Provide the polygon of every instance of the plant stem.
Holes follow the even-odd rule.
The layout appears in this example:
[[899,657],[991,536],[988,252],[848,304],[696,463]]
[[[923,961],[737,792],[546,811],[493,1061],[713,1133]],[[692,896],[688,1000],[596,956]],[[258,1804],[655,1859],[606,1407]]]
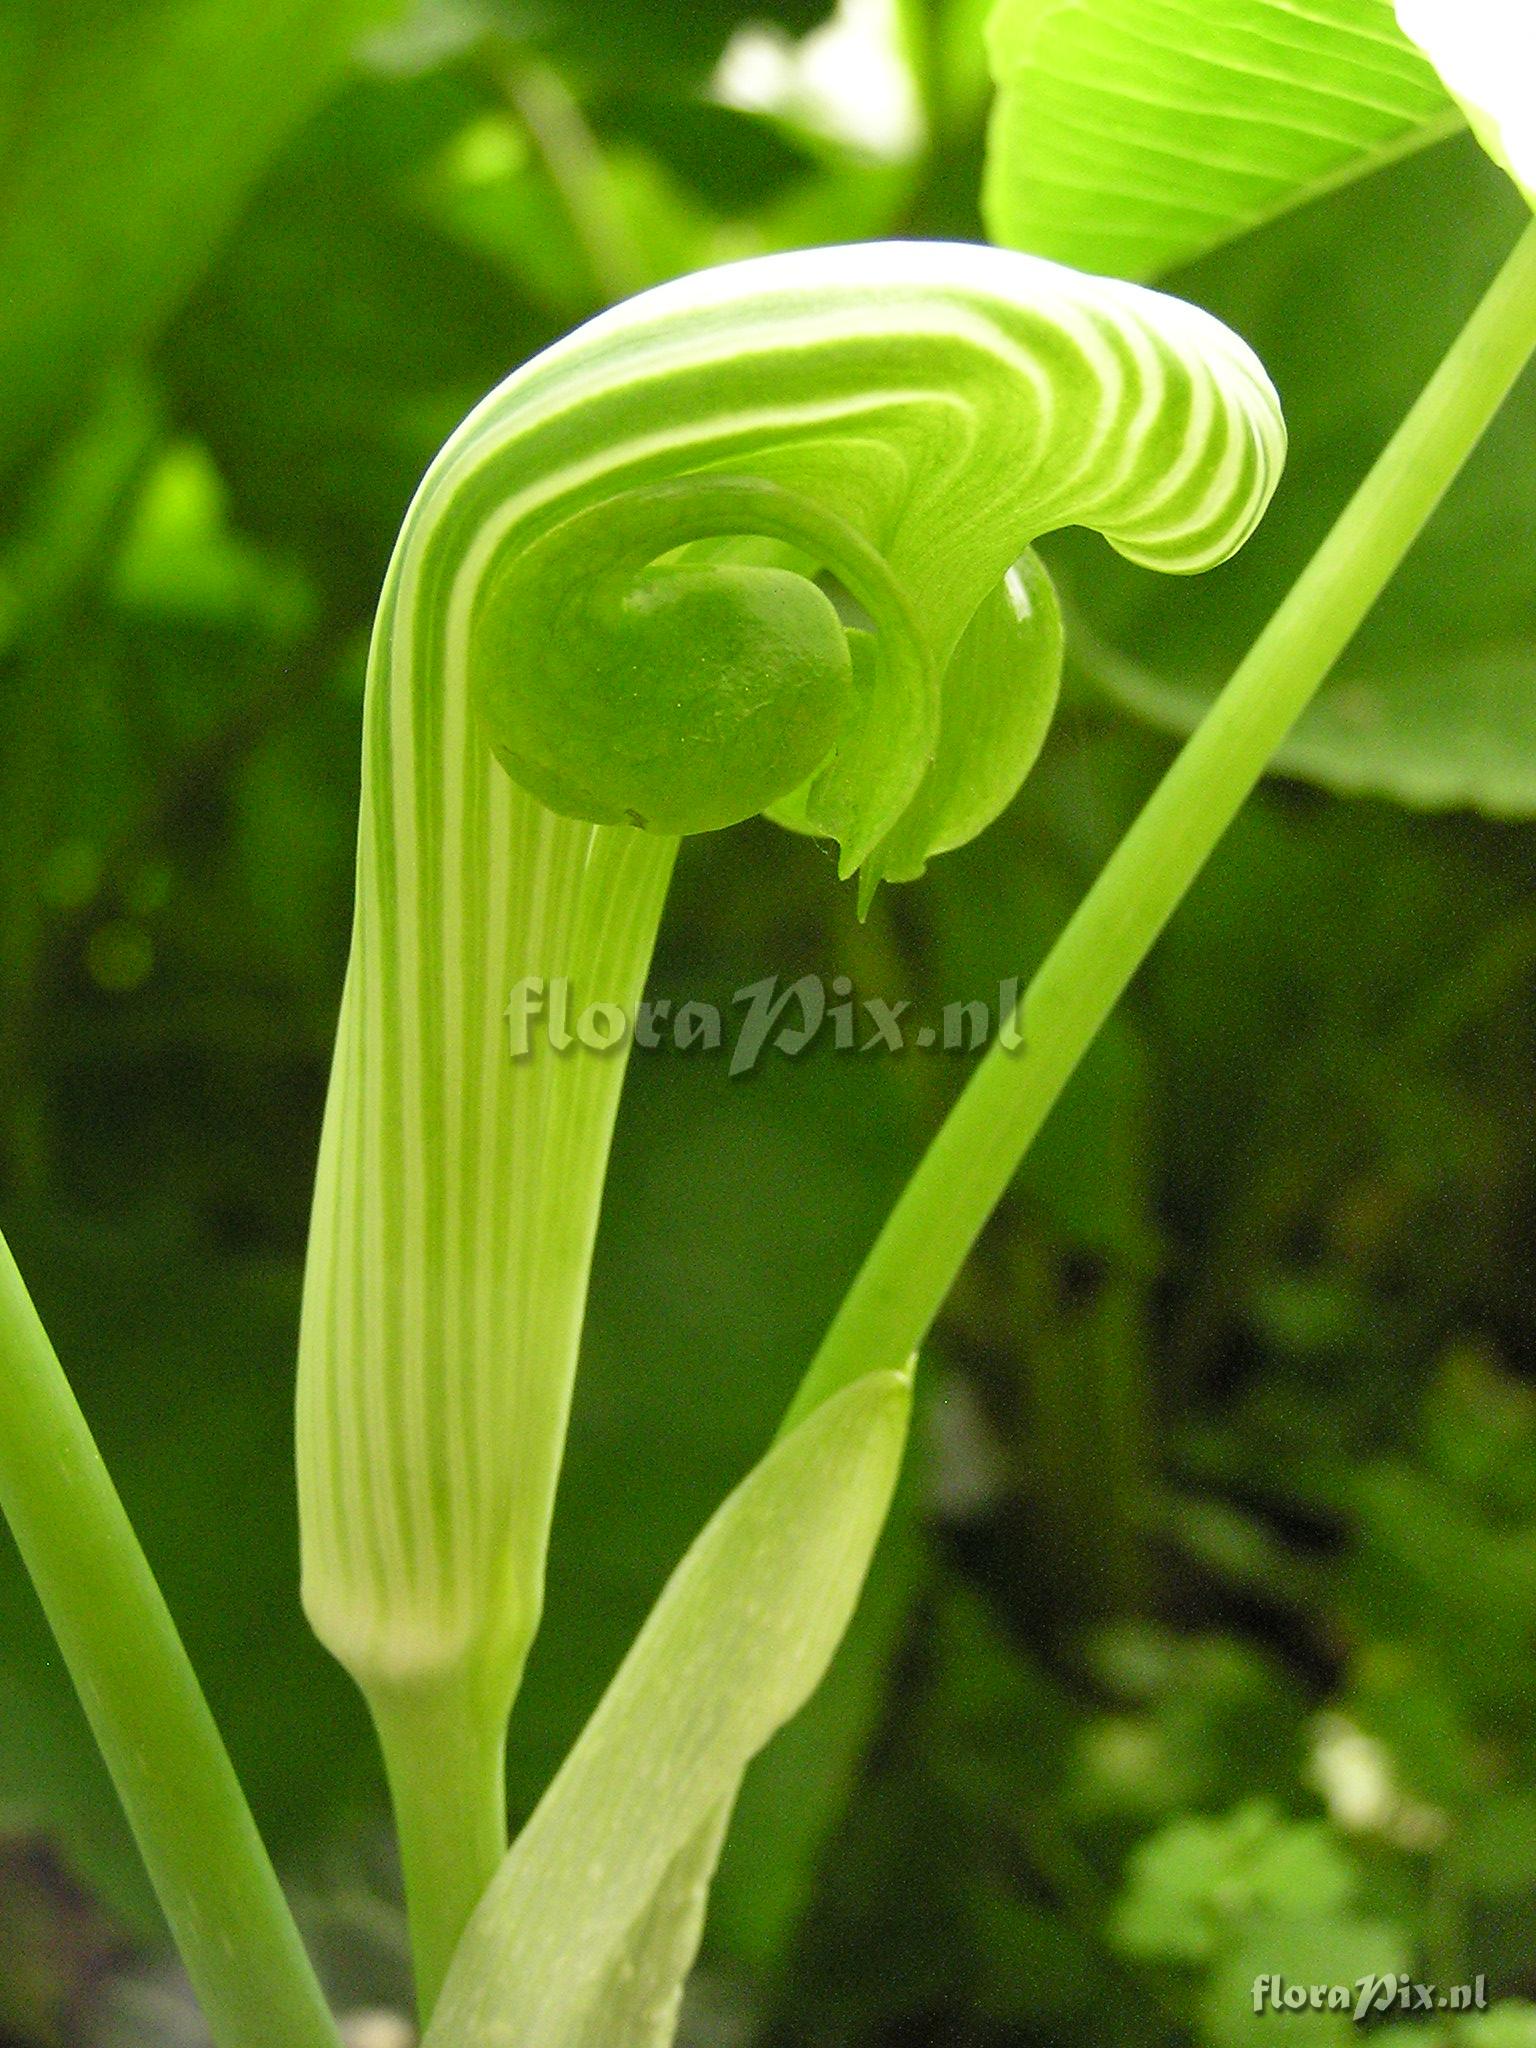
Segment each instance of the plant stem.
[[336,2031],[233,1770],[156,1582],[4,1240],[0,1238],[0,1500],[104,1755],[218,2048],[338,2048]]
[[652,282],[619,203],[615,176],[574,94],[553,66],[526,60],[505,74],[505,87],[510,104],[522,122],[569,221],[587,263],[593,287],[604,304],[623,300]]
[[430,2018],[459,1939],[506,1850],[505,1734],[507,1717],[501,1700],[488,1705],[469,1694],[467,1680],[454,1673],[443,1682],[395,1696],[373,1695],[370,1705],[386,1765],[408,1904],[418,2012],[424,2029]]
[[994,1043],[908,1184],[837,1315],[787,1415],[785,1428],[858,1374],[900,1361],[921,1343],[965,1259],[1078,1062],[1253,788],[1275,750],[1340,656],[1489,424],[1536,345],[1536,229],[1530,227],[1378,462],[1132,826],[1033,978],[1019,1005],[1020,1046]]

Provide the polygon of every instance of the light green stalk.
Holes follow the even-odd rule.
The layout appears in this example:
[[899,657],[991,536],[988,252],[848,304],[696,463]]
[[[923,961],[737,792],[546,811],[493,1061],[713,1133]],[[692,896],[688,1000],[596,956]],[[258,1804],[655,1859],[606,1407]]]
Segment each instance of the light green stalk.
[[1120,845],[1029,985],[1018,1009],[1023,1045],[1016,1053],[994,1044],[908,1184],[832,1325],[785,1426],[880,1361],[919,1345],[993,1209],[1077,1064],[1290,729],[1340,656],[1473,449],[1536,347],[1536,230],[1529,229],[1375,467]]
[[[356,926],[317,1185],[300,1357],[299,1462],[306,1607],[319,1633],[364,1686],[380,1730],[398,1809],[423,2011],[500,1850],[503,1731],[538,1613],[596,1215],[623,1058],[555,1052],[534,1020],[530,1056],[513,1058],[506,1011],[527,977],[570,978],[573,1007],[638,997],[678,833],[764,809],[839,840],[845,870],[903,878],[995,817],[1033,760],[1058,679],[1058,623],[1037,565],[1008,574],[1035,534],[1068,521],[1093,525],[1137,561],[1188,573],[1226,557],[1251,531],[1273,490],[1284,446],[1276,399],[1252,353],[1209,316],[1153,293],[989,249],[914,242],[764,259],[677,281],[603,316],[508,379],[450,441],[413,504],[386,583],[369,669]],[[810,561],[858,597],[878,632],[845,635],[828,597],[793,569]],[[768,536],[786,564],[743,561],[712,537]]]
[[162,1597],[10,1254],[0,1239],[0,1500],[105,1758],[218,2048],[338,2048],[335,2029],[229,1761]]

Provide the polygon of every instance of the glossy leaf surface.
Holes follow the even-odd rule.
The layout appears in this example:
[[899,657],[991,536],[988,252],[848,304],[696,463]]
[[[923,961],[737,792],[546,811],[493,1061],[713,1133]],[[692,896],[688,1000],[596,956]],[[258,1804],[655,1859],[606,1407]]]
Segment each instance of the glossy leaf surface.
[[991,126],[986,191],[987,222],[995,240],[1108,274],[1148,278],[1195,257],[1301,203],[1451,131],[1459,117],[1429,65],[1398,29],[1386,0],[1001,0],[988,23],[992,65],[999,91]]

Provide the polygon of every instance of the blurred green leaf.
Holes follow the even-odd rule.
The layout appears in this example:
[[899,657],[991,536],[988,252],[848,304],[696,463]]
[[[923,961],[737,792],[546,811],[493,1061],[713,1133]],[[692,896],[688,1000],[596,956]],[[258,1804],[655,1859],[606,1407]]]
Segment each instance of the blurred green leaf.
[[767,22],[780,32],[803,33],[815,27],[829,11],[833,0],[695,0],[686,8],[658,9],[648,0],[609,0],[599,10],[580,0],[416,0],[405,19],[371,40],[368,53],[380,68],[406,75],[423,73],[467,52],[538,47],[555,56],[563,69],[576,75],[639,81],[649,90],[666,90],[701,79],[735,29],[745,22]]
[[1536,2048],[1536,2004],[1510,1999],[1484,2014],[1463,2014],[1453,2024],[1453,2036],[1458,2048]]
[[1088,1936],[1063,1922],[1059,1913],[1000,1884],[983,1880],[976,1888],[975,1908],[978,1944],[985,1971],[977,2000],[982,2013],[1017,2028],[1061,2030],[1068,2037],[1098,2031],[1104,1998],[1103,1960]]
[[106,0],[31,1],[23,17],[25,54],[8,144],[0,158],[0,274],[25,284],[0,299],[0,470],[24,454],[102,368],[143,345],[194,279],[271,154],[336,76],[358,32],[387,12],[391,0],[151,0],[125,9]]
[[[1388,673],[1353,672],[1327,686],[1275,758],[1275,769],[1345,795],[1386,795],[1418,809],[1476,808],[1496,817],[1536,816],[1536,685],[1532,647],[1524,641],[1502,648],[1406,658]],[[1086,674],[1123,708],[1164,731],[1190,733],[1208,708],[1215,692],[1169,678],[1102,647],[1095,649],[1080,642],[1077,651]]]
[[1530,1901],[1536,1894],[1536,1787],[1479,1800],[1471,1825],[1457,1841],[1452,1860],[1456,1878],[1474,1897],[1496,1901]]
[[313,606],[302,579],[263,560],[250,543],[228,528],[224,486],[204,448],[185,441],[167,448],[148,477],[125,535],[113,576],[113,595],[123,606],[148,613],[206,619],[290,637],[311,622]]
[[[1433,1662],[1431,1676],[1468,1702],[1521,1699],[1536,1707],[1536,1673],[1526,1668],[1536,1644],[1536,1520],[1516,1528],[1500,1528],[1450,1489],[1400,1459],[1383,1460],[1358,1475],[1361,1545],[1351,1586],[1356,1610],[1373,1638],[1399,1644],[1414,1641]],[[1468,1663],[1460,1647],[1475,1638],[1483,1654]]]
[[68,599],[96,566],[111,542],[116,522],[160,431],[156,405],[141,373],[126,368],[105,380],[93,405],[86,408],[71,433],[59,437],[36,472],[20,518],[0,548],[0,654],[6,654],[53,609]]
[[1076,1732],[1077,1755],[1070,1790],[1074,1805],[1090,1819],[1107,1816],[1136,1822],[1162,1821],[1179,1808],[1209,1809],[1258,1792],[1283,1798],[1294,1785],[1303,1752],[1305,1698],[1289,1674],[1246,1642],[1224,1637],[1183,1638],[1148,1623],[1133,1623],[1102,1631],[1088,1646],[1094,1675],[1115,1697],[1119,1711],[1085,1716]]
[[1138,1848],[1128,1865],[1128,1887],[1114,1921],[1116,1940],[1127,1952],[1145,1958],[1191,1963],[1211,1961],[1254,1921],[1315,1918],[1323,1923],[1342,1914],[1356,1892],[1359,1875],[1324,1824],[1288,1821],[1269,1803],[1253,1802],[1218,1820],[1195,1818],[1173,1822]]
[[445,234],[422,203],[423,184],[444,150],[484,111],[483,97],[461,76],[434,73],[419,79],[358,78],[310,122],[282,156],[166,336],[157,357],[180,421],[208,449],[228,492],[231,524],[285,558],[300,558],[315,584],[366,631],[392,541],[414,486],[443,438],[488,388],[556,334],[560,320],[482,255]]
[[1201,2001],[1201,2036],[1213,2048],[1256,2048],[1266,2040],[1282,2048],[1340,2048],[1359,2034],[1349,2009],[1255,2011],[1256,1979],[1268,1973],[1289,1986],[1345,1987],[1353,2000],[1363,1980],[1405,1974],[1411,1961],[1410,1944],[1397,1926],[1347,1914],[1257,1917],[1214,1970]]

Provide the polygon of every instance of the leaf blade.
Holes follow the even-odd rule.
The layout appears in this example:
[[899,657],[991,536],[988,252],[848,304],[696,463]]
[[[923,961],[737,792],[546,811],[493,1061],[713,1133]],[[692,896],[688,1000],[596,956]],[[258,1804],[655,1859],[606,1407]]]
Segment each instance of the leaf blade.
[[1387,0],[1326,0],[1303,11],[1285,0],[1002,0],[989,23],[989,48],[999,93],[990,128],[984,208],[993,239],[1092,270],[1143,279],[1185,262],[1309,199],[1452,131],[1460,119],[1432,69],[1398,28]]
[[27,454],[69,401],[72,388],[148,341],[193,281],[268,160],[340,72],[355,38],[389,11],[391,0],[162,0],[160,4],[115,11],[75,2],[29,23],[17,51],[23,72],[0,166],[0,272],[27,285],[0,298],[0,468]]
[[[911,1410],[911,1372],[875,1372],[833,1396],[772,1449],[711,1520],[681,1563],[588,1726],[495,1878],[454,1960],[427,2039],[427,2048],[503,2048],[536,2040],[542,2048],[579,2048],[588,2040],[612,1970],[690,1844],[702,1845],[750,1757],[804,1701],[823,1673],[856,1601],[894,1487]],[[673,1966],[691,1958],[691,1945],[672,1943]]]
[[[1520,820],[1536,815],[1536,695],[1530,688],[1530,650],[1519,645],[1466,654],[1450,666],[1435,657],[1393,670],[1352,672],[1318,698],[1274,757],[1273,772],[1316,784],[1338,796],[1382,798],[1421,811],[1473,810],[1493,819]],[[1122,709],[1154,728],[1183,737],[1193,732],[1210,709],[1212,691],[1147,669],[1101,646],[1085,656],[1081,664],[1088,681]]]
[[669,2048],[676,2032],[686,1979],[699,1948],[712,1880],[733,1810],[734,1796],[726,1796],[678,1852],[594,1994],[579,2031],[571,2039],[570,2048],[610,2048],[617,2040],[629,2048]]

